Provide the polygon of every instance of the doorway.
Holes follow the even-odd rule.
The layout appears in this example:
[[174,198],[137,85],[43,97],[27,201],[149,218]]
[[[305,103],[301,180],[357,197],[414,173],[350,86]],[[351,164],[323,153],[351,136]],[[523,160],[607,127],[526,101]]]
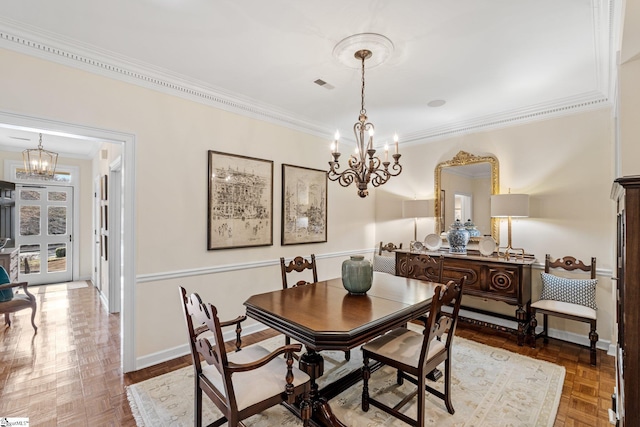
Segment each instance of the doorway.
[[66,282],[73,281],[73,253],[74,249],[72,232],[73,228],[73,200],[74,194],[73,187],[67,186],[35,185],[17,184],[16,189],[16,214],[17,218],[16,245],[20,250],[19,261],[19,276],[21,281],[27,281],[29,286],[36,285]]
[[[136,370],[135,329],[135,287],[136,277],[135,232],[134,226],[136,217],[135,212],[135,136],[131,134],[91,127],[21,115],[0,111],[0,126],[9,128],[20,129],[30,132],[56,134],[81,141],[106,142],[121,145],[122,184],[121,211],[117,217],[121,222],[121,236],[122,240],[119,244],[121,261],[127,259],[126,263],[121,262],[121,286],[122,294],[120,319],[121,333],[122,368],[124,373]],[[5,179],[9,180],[10,168],[5,159]]]

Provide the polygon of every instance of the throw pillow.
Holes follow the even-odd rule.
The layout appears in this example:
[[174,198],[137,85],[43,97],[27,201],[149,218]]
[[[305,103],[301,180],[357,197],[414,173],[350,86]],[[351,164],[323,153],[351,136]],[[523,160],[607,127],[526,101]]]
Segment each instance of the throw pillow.
[[395,257],[387,256],[374,255],[373,270],[375,271],[382,272],[394,275],[395,273]]
[[541,300],[552,300],[582,305],[597,310],[595,298],[596,292],[597,279],[571,279],[557,276],[543,272],[541,273],[542,283],[542,289]]
[[[0,290],[0,302],[10,301],[13,297],[13,288],[6,289]],[[0,266],[0,285],[2,284],[11,283],[9,276],[7,272],[4,267]]]

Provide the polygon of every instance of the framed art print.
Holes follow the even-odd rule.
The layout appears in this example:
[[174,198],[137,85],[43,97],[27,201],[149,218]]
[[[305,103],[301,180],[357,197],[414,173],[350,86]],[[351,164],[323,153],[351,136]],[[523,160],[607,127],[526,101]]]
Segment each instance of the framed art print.
[[326,171],[285,164],[282,164],[282,211],[281,244],[286,245],[323,242],[327,242],[327,175]]
[[445,194],[445,190],[443,189],[441,190],[440,201],[441,205],[440,210],[440,220],[439,218],[440,226],[440,232],[442,233],[446,231],[447,227],[445,223],[445,201],[446,199]]
[[254,158],[208,150],[208,250],[212,250],[259,246],[268,246],[273,244],[273,161]]

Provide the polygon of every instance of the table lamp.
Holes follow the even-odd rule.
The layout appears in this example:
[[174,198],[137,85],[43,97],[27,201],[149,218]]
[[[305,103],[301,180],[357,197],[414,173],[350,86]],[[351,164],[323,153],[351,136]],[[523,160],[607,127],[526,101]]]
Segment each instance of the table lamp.
[[434,217],[434,200],[403,200],[403,218],[414,218],[414,241],[418,240],[417,239],[417,222],[418,218]]
[[508,260],[511,253],[521,253],[523,259],[525,252],[523,248],[514,248],[512,245],[512,236],[511,232],[512,226],[512,217],[529,217],[529,195],[525,194],[507,194],[491,195],[491,216],[499,218],[508,217],[508,236],[507,247],[498,247],[498,256],[503,256]]

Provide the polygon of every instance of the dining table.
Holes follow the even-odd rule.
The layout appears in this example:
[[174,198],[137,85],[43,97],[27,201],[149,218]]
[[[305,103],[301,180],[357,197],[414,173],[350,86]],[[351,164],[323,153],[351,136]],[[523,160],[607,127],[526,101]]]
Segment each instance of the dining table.
[[319,390],[316,380],[323,375],[324,365],[322,351],[331,350],[351,351],[372,339],[428,313],[437,283],[392,275],[374,271],[371,288],[363,295],[351,294],[344,288],[341,277],[305,285],[253,295],[245,301],[246,315],[303,344],[306,351],[299,357],[299,367],[311,377],[312,422],[316,425],[327,426],[345,426],[332,412],[329,400],[361,380],[360,369],[355,370]]

